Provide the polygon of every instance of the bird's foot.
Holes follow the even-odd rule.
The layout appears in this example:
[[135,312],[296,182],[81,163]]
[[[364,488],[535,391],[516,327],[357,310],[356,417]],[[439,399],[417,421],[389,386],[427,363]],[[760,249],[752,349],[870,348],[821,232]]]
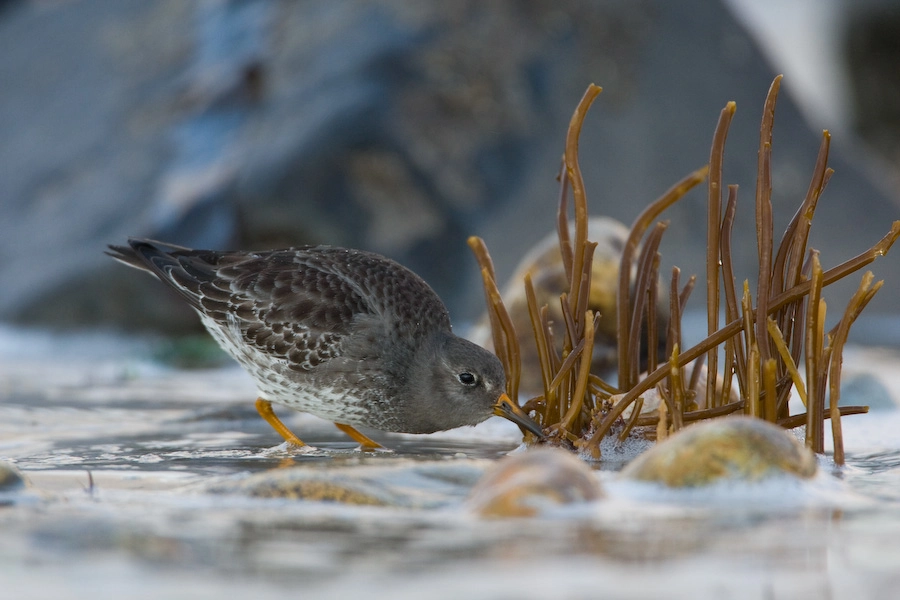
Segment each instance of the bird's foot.
[[383,446],[379,444],[353,427],[345,424],[334,422],[335,426],[340,430],[359,443],[362,451],[386,450]]

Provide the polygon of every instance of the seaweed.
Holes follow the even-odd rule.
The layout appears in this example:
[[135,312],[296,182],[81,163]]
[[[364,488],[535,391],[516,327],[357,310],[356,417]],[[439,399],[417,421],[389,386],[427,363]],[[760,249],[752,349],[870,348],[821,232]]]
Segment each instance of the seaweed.
[[[600,441],[613,434],[622,440],[632,435],[661,439],[696,421],[742,412],[788,428],[805,426],[805,444],[816,453],[824,452],[825,420],[830,420],[835,464],[844,464],[840,417],[867,411],[863,406],[838,406],[843,348],[852,324],[883,284],[866,271],[836,327],[825,332],[826,303],[822,296],[823,288],[858,271],[888,251],[900,235],[900,221],[894,222],[886,236],[864,253],[824,271],[817,252],[807,245],[817,204],[833,172],[827,165],[831,134],[825,130],[807,194],[775,248],[772,207],[772,135],[781,75],[775,78],[766,97],[760,129],[755,204],[758,251],[758,277],[754,296],[745,280],[739,297],[732,262],[731,237],[738,198],[738,187],[731,184],[722,210],[724,149],[736,105],[731,101],[722,109],[711,143],[709,165],[695,170],[646,207],[634,221],[620,259],[617,295],[617,385],[612,385],[590,371],[594,336],[599,316],[587,308],[594,243],[588,240],[587,198],[578,158],[579,135],[588,110],[602,89],[590,84],[570,120],[562,163],[556,227],[568,286],[559,296],[565,330],[559,347],[555,342],[546,305],[538,307],[530,275],[523,280],[543,386],[542,393],[522,405],[545,430],[542,441],[526,432],[525,442],[568,446],[597,461],[601,458]],[[669,223],[656,221],[670,207],[705,180],[708,199],[706,277],[707,338],[683,350],[680,318],[697,279],[692,275],[682,287],[680,270],[674,267],[670,281],[668,325],[657,322],[655,308],[659,300],[660,243]],[[480,237],[468,239],[481,268],[494,347],[507,373],[507,394],[517,399],[522,366],[516,333],[501,297],[489,252]],[[666,357],[660,365],[653,351],[641,357],[641,339],[652,350],[665,338]],[[795,390],[806,411],[791,415],[789,401]],[[660,401],[655,412],[641,413],[646,399],[654,393]],[[574,238],[569,231],[568,192],[573,198]],[[725,324],[719,324],[720,307],[724,303]],[[647,372],[641,373],[641,359],[646,358]],[[805,376],[799,371],[802,357]]]

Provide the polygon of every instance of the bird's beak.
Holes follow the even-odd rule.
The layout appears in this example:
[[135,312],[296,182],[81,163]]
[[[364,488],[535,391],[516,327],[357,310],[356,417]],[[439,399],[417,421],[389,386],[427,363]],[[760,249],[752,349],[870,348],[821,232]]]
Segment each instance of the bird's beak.
[[539,438],[544,438],[543,430],[515,403],[509,397],[506,393],[502,393],[493,407],[493,414],[507,419],[518,425],[521,429],[530,431]]

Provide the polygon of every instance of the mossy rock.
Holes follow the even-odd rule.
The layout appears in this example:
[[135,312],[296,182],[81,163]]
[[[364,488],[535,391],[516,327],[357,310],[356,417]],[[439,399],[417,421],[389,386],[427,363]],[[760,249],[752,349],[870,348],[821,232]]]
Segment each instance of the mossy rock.
[[222,493],[236,493],[258,498],[274,498],[336,503],[365,506],[391,506],[400,503],[387,488],[369,479],[322,473],[313,473],[299,469],[280,469],[253,475],[233,485],[218,486],[212,491]]
[[559,506],[594,501],[604,496],[598,480],[590,467],[570,453],[556,448],[540,447],[506,457],[497,462],[474,486],[466,503],[470,510],[483,517],[529,517],[539,515],[543,510]]
[[257,497],[299,499],[312,501],[331,502],[355,505],[382,506],[391,504],[384,498],[383,491],[357,481],[349,482],[310,478],[305,479],[265,482],[252,488],[250,495]]
[[745,481],[758,481],[777,474],[788,474],[803,478],[811,478],[817,472],[817,462],[813,453],[805,447],[789,432],[778,426],[757,418],[749,417],[729,417],[706,421],[687,427],[638,457],[624,468],[620,476],[627,479],[656,482],[675,488],[695,487],[712,484],[722,480]]

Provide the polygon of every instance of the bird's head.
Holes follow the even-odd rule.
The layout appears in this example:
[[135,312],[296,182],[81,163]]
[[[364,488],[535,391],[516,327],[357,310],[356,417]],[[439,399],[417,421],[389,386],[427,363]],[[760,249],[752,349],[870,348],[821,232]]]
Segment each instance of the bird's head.
[[514,402],[505,394],[506,378],[502,365],[496,356],[478,345],[448,333],[435,342],[429,357],[420,357],[416,369],[421,375],[422,384],[418,392],[418,405],[424,407],[421,416],[423,429],[435,431],[479,423],[494,415],[506,418],[538,436],[542,435],[540,427]]

